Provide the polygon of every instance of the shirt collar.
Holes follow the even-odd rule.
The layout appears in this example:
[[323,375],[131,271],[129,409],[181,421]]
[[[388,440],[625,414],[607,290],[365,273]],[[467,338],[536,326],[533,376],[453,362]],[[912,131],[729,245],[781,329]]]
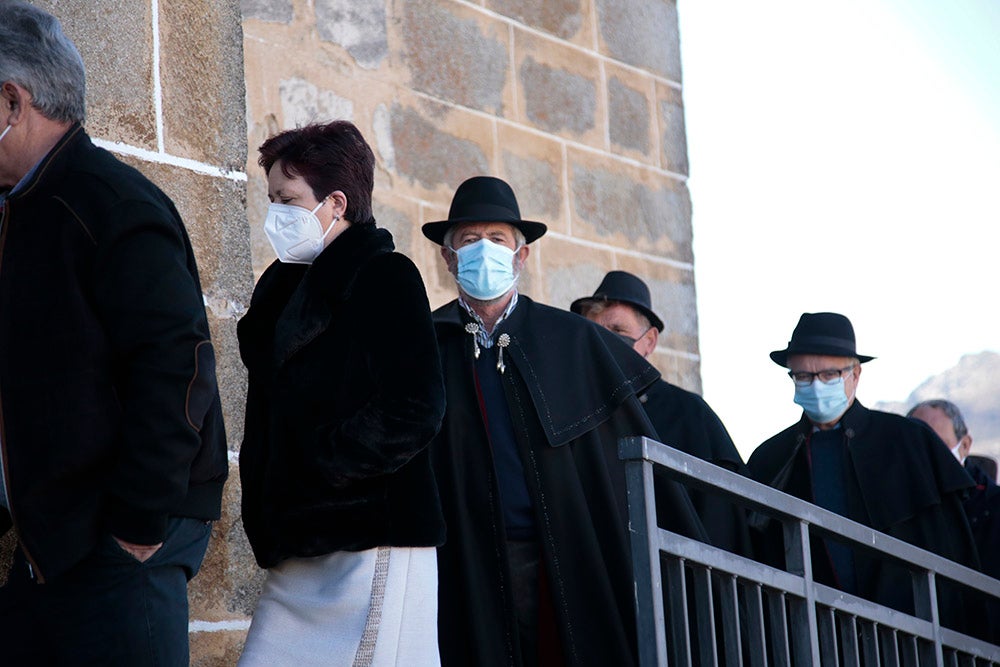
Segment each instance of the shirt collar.
[[517,304],[518,300],[518,293],[516,288],[508,305],[498,319],[492,331],[487,332],[485,324],[482,319],[464,299],[460,294],[458,298],[459,303],[478,326],[478,330],[475,335],[479,346],[483,348],[488,349],[493,346],[493,334],[502,322],[510,316]]

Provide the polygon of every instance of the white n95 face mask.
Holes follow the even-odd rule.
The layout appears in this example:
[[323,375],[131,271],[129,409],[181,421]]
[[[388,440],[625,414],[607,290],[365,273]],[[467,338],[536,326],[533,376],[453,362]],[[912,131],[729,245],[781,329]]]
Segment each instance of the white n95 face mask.
[[325,232],[315,213],[326,203],[325,198],[311,211],[299,206],[277,203],[270,203],[264,225],[264,230],[279,260],[286,263],[311,264],[324,248],[324,241],[339,218],[335,218]]

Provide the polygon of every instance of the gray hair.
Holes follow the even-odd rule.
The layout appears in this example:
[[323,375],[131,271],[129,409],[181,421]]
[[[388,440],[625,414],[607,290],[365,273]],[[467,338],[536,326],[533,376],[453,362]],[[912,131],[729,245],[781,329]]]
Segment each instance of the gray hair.
[[[457,223],[447,229],[443,238],[443,245],[446,247],[451,248],[451,242],[453,238],[454,232],[462,223]],[[526,245],[526,239],[521,230],[511,223],[504,223],[507,224],[511,224],[516,244],[519,247]]]
[[952,402],[942,399],[934,399],[920,402],[911,408],[908,412],[906,416],[911,418],[918,409],[923,408],[940,409],[951,420],[954,432],[957,440],[961,440],[964,436],[968,434],[968,429],[959,408]]
[[32,95],[32,106],[48,119],[63,122],[83,122],[85,115],[85,69],[81,56],[71,40],[63,32],[60,22],[52,15],[20,0],[0,0],[0,83],[13,82],[27,90]]

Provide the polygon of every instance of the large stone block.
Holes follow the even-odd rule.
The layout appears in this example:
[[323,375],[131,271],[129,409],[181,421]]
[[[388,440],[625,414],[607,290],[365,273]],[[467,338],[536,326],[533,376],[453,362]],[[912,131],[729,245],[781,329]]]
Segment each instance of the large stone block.
[[188,593],[191,620],[204,622],[245,621],[252,616],[265,574],[256,564],[242,525],[240,502],[241,498],[238,467],[234,460],[230,465],[230,475],[224,490],[223,511],[221,519],[213,523],[212,534],[206,556],[200,572],[189,584]]
[[386,6],[384,0],[315,0],[316,27],[321,39],[340,45],[348,51],[359,66],[365,69],[376,69],[388,55],[388,41],[386,23]]
[[194,632],[190,634],[190,667],[232,667],[236,665],[242,650],[245,640],[246,631],[219,631],[215,632]]
[[426,102],[417,107],[394,103],[390,108],[390,121],[391,143],[394,147],[396,172],[426,190],[440,193],[436,196],[442,201],[450,201],[454,188],[471,176],[491,173],[492,147],[490,123],[480,117]]
[[702,386],[700,370],[700,361],[696,358],[678,354],[659,347],[648,359],[661,373],[663,379],[670,383],[698,394],[702,394]]
[[498,175],[510,184],[517,198],[522,218],[542,222],[548,226],[550,231],[568,232],[565,202],[564,175],[561,143],[511,125],[501,125],[498,129],[498,144],[501,148],[502,173]]
[[686,185],[651,169],[643,169],[615,161],[603,161],[589,154],[573,151],[570,156],[570,197],[573,214],[573,234],[601,242],[659,255],[683,262],[692,262],[690,197]]
[[[231,0],[175,0],[159,3],[160,57],[164,146],[167,153],[241,172],[247,155],[243,68],[242,31],[238,6]],[[193,17],[211,17],[210,20],[193,20]]]
[[687,175],[689,171],[685,118],[681,92],[672,86],[658,84],[657,89],[659,112],[659,123],[661,142],[661,163],[664,168],[675,173]]
[[607,75],[608,117],[608,131],[612,151],[645,162],[649,162],[656,157],[653,147],[653,107],[652,92],[655,88],[653,77],[632,70],[607,63],[605,67]]
[[570,238],[544,237],[536,244],[537,258],[541,265],[538,282],[542,288],[541,293],[537,294],[538,299],[554,307],[568,310],[572,302],[579,298],[593,294],[605,273],[614,267],[615,258],[612,248],[598,248],[577,243]]
[[59,18],[67,35],[73,40],[85,63],[87,83],[87,127],[92,136],[103,138],[154,151],[157,146],[156,119],[154,104],[151,18],[149,0],[119,0],[111,12],[99,2],[60,2],[56,0],[38,0],[32,3]]
[[658,346],[684,354],[698,355],[698,324],[696,296],[693,269],[684,268],[645,257],[623,254],[618,257],[618,268],[632,273],[643,279],[650,288],[653,311],[664,321],[664,329],[660,335]]
[[509,84],[509,27],[503,22],[459,5],[441,0],[394,0],[392,14],[400,19],[398,38],[401,45],[401,63],[409,69],[412,88],[444,101],[502,116],[506,106],[505,91]]
[[315,123],[323,123],[335,120],[353,120],[354,108],[352,100],[341,96],[331,90],[320,89],[315,83],[301,78],[293,77],[280,81],[278,88],[282,115],[282,129],[292,129]]
[[393,196],[392,191],[376,190],[373,210],[378,226],[389,230],[392,234],[397,251],[413,259],[413,245],[426,241],[418,229],[415,221],[419,219],[419,205],[414,202]]
[[293,4],[291,0],[240,0],[241,15],[244,20],[257,19],[268,22],[283,23],[290,23],[294,17]]
[[601,148],[605,147],[604,130],[605,107],[598,93],[600,68],[595,57],[549,40],[545,40],[519,29],[515,34],[515,48],[520,106],[518,119],[544,131]]
[[626,6],[619,0],[595,0],[599,30],[603,43],[602,52],[626,63],[649,71],[677,82],[681,80],[679,33],[676,0],[630,0]]
[[543,3],[536,0],[487,0],[486,6],[496,12],[531,27],[544,31],[562,39],[592,45],[592,36],[589,11],[590,0],[547,0]]

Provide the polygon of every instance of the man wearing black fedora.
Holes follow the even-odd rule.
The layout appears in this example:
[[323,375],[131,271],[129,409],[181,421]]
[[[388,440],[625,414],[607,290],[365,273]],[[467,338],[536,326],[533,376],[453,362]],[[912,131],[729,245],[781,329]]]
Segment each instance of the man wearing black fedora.
[[[786,348],[769,353],[775,363],[786,368],[794,387],[794,401],[804,409],[800,421],[759,445],[747,462],[752,478],[880,531],[968,566],[978,567],[978,560],[961,504],[961,493],[973,483],[931,430],[903,416],[867,409],[855,398],[862,365],[874,357],[857,354],[854,329],[847,317],[836,313],[803,313]],[[817,581],[913,614],[911,575],[907,570],[837,542],[812,537],[813,572]],[[971,630],[974,615],[964,608],[961,594],[945,589],[938,600],[943,621],[955,630]],[[754,524],[762,530],[756,551],[762,559],[783,567],[783,543],[778,522],[761,521]]]
[[[701,396],[659,379],[640,396],[640,400],[656,431],[659,441],[731,471],[746,474],[746,467],[723,423]],[[579,298],[572,302],[570,310],[615,333],[647,360],[656,348],[664,323],[652,308],[650,289],[640,277],[626,271],[616,270],[607,273],[592,296]],[[750,542],[744,512],[736,506],[717,495],[695,491],[688,491],[713,545],[744,555],[750,555]]]
[[[429,447],[447,524],[447,541],[439,550],[439,643],[443,665],[484,666],[571,664],[630,665],[637,659],[623,466],[617,457],[617,439],[627,435],[654,434],[637,396],[659,376],[656,370],[609,332],[567,312],[537,303],[517,292],[517,282],[532,243],[546,232],[545,224],[522,219],[511,187],[500,179],[482,176],[467,180],[456,190],[447,220],[424,224],[423,235],[441,246],[441,254],[457,284],[458,298],[433,313],[445,378],[447,407],[441,431]],[[684,489],[675,484],[666,490],[673,507],[673,530],[704,539],[704,534]]]

